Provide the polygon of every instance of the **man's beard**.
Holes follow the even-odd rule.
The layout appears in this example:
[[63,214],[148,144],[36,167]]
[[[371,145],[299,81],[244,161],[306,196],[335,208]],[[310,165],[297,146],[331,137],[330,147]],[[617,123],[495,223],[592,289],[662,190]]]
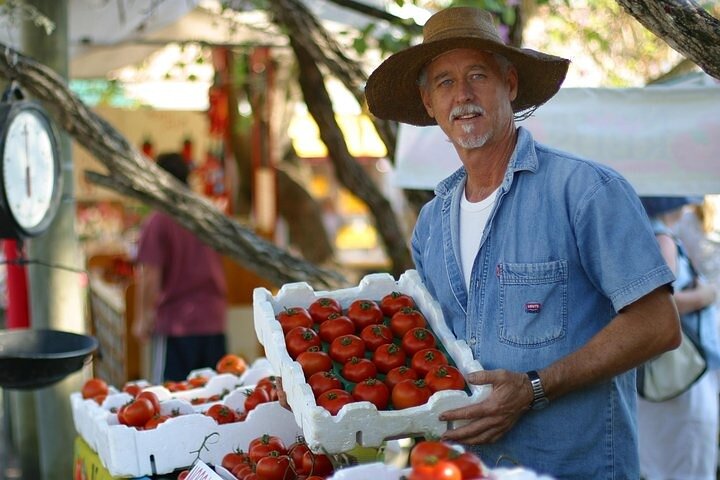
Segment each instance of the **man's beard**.
[[[482,135],[472,134],[475,129],[475,125],[468,125],[470,124],[461,126],[465,134],[455,139],[455,141],[461,148],[468,149],[472,149],[479,148],[485,145],[491,136],[490,131]],[[449,116],[450,122],[465,115],[476,114],[483,116],[485,116],[485,111],[481,106],[473,104],[465,104],[453,108]]]

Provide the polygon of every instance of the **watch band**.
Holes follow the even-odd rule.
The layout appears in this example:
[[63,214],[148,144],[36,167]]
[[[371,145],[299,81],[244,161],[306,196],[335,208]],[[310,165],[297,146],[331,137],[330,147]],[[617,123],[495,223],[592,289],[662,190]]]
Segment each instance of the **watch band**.
[[539,410],[545,408],[549,403],[549,401],[545,394],[545,392],[540,378],[537,372],[533,370],[526,373],[530,381],[533,392],[533,399],[530,404],[530,408],[535,410]]

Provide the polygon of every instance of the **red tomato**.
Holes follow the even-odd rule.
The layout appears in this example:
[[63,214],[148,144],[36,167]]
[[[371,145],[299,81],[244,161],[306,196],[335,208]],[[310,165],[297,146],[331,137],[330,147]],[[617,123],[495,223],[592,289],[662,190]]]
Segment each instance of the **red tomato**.
[[171,417],[165,415],[161,415],[158,413],[156,413],[145,423],[143,427],[145,430],[149,430],[157,428],[157,426],[166,421]]
[[463,478],[461,472],[457,466],[448,460],[440,460],[432,459],[426,463],[413,467],[407,480],[462,480]]
[[299,436],[295,442],[288,447],[288,454],[291,459],[295,469],[295,472],[299,475],[305,475],[309,473],[303,470],[303,457],[306,452],[309,451],[309,447],[302,436]]
[[352,302],[348,308],[347,315],[353,322],[357,332],[361,332],[366,326],[382,322],[383,318],[383,314],[378,304],[371,300],[359,299]]
[[292,462],[289,456],[285,455],[275,455],[271,454],[262,458],[257,462],[255,472],[257,476],[258,480],[295,480],[295,474],[292,468]]
[[276,401],[278,397],[277,396],[277,377],[272,375],[264,377],[258,381],[255,387],[256,389],[260,388],[265,390],[268,394],[270,401]]
[[441,351],[434,348],[429,348],[418,351],[411,358],[410,366],[417,371],[419,375],[424,377],[430,370],[433,366],[440,365],[447,365],[448,361],[445,355]]
[[251,460],[256,463],[262,458],[270,454],[270,452],[278,452],[279,455],[283,455],[287,454],[287,449],[283,441],[279,437],[266,434],[252,440],[248,447],[248,455]]
[[408,331],[402,338],[401,344],[403,348],[410,357],[418,351],[428,348],[436,348],[436,340],[433,334],[428,329],[421,327],[415,327]]
[[84,383],[81,390],[81,394],[83,399],[90,399],[95,398],[101,395],[107,395],[109,391],[109,388],[107,384],[104,380],[97,378],[91,378]]
[[387,373],[394,368],[405,365],[407,355],[401,347],[393,343],[380,345],[374,352],[372,359],[381,373]]
[[254,474],[252,465],[248,464],[239,464],[232,469],[231,472],[237,479],[247,479],[249,474]]
[[314,346],[321,347],[321,340],[317,333],[313,329],[305,327],[296,327],[286,334],[285,339],[287,351],[292,359],[296,359],[299,354]]
[[364,357],[365,345],[363,341],[360,337],[351,334],[338,337],[331,342],[329,349],[329,354],[332,359],[344,365],[351,357]]
[[319,332],[321,339],[328,343],[330,343],[336,338],[343,335],[354,334],[355,332],[355,325],[348,317],[341,314],[336,314],[334,313],[329,316],[327,320],[320,325]]
[[206,410],[204,414],[212,418],[219,424],[224,424],[233,423],[237,421],[237,416],[236,412],[227,406],[222,404],[215,404],[211,406]]
[[417,372],[410,368],[404,365],[394,368],[387,373],[384,381],[390,390],[398,383],[403,380],[409,379],[413,380],[417,380],[419,378]]
[[317,404],[329,411],[331,415],[335,416],[343,406],[353,402],[354,400],[350,393],[341,389],[333,389],[322,393],[317,399]]
[[186,480],[189,475],[190,471],[188,470],[185,470],[181,471],[177,478],[177,480]]
[[387,325],[381,323],[366,326],[361,332],[360,335],[364,342],[368,351],[374,351],[381,345],[391,343],[393,340],[393,336],[392,332]]
[[311,347],[310,349],[299,354],[296,360],[301,366],[306,379],[318,372],[328,371],[333,368],[333,363],[330,356],[318,347]]
[[414,308],[407,307],[403,307],[391,317],[389,326],[395,336],[401,339],[410,329],[417,327],[425,327],[427,324],[425,317],[420,311]]
[[423,380],[403,380],[396,385],[391,392],[391,396],[393,407],[397,410],[403,409],[425,404],[431,396],[432,392]]
[[104,401],[107,398],[107,394],[103,394],[93,397],[93,399],[98,405],[102,405]]
[[248,464],[249,458],[247,454],[243,452],[238,451],[234,451],[224,455],[221,462],[222,467],[232,472],[232,471],[236,466],[244,464]]
[[376,376],[378,372],[376,365],[369,359],[362,357],[353,357],[341,367],[341,375],[347,380],[354,383],[357,383]]
[[329,390],[336,389],[342,389],[342,384],[339,378],[333,372],[319,372],[314,374],[308,379],[308,383],[310,386],[316,399],[323,393]]
[[196,376],[189,379],[188,378],[188,382],[193,388],[197,388],[205,386],[208,380],[208,378],[203,376]]
[[384,296],[380,302],[380,307],[384,315],[390,318],[398,311],[403,308],[406,307],[414,308],[416,304],[411,296],[395,291]]
[[352,392],[353,398],[357,401],[367,401],[375,405],[378,410],[384,410],[388,407],[390,392],[387,386],[379,380],[375,378],[369,378],[355,385]]
[[134,397],[138,397],[137,396],[142,390],[142,389],[138,384],[127,382],[123,387],[123,392],[125,392],[129,394]]
[[160,414],[160,404],[159,400],[157,396],[154,392],[148,391],[143,391],[138,394],[136,398],[145,398],[151,402],[153,406],[154,410],[154,414]]
[[249,389],[244,392],[246,397],[243,405],[245,413],[249,412],[256,408],[260,404],[270,402],[270,395],[266,389],[257,387],[254,389]]
[[277,314],[276,318],[282,327],[283,333],[285,335],[294,328],[299,326],[309,328],[313,326],[313,320],[309,312],[304,307],[292,307],[288,308],[285,308]]
[[421,465],[431,458],[442,460],[446,459],[452,456],[455,451],[453,450],[451,446],[444,442],[439,440],[423,440],[425,441],[420,441],[414,445],[410,452],[409,462],[411,466]]
[[311,475],[323,477],[330,476],[334,470],[332,463],[327,455],[321,454],[316,454],[311,451],[304,453],[303,460],[303,466],[304,470],[309,471]]
[[153,404],[146,398],[138,398],[120,408],[123,412],[122,417],[123,423],[130,426],[138,427],[142,427],[151,419],[155,412]]
[[465,452],[457,455],[452,455],[447,459],[458,467],[461,473],[463,479],[474,479],[485,478],[487,474],[485,467],[480,459],[475,455],[470,452]]
[[243,358],[236,354],[228,353],[221,358],[216,364],[215,369],[218,373],[228,373],[236,375],[240,375],[246,371],[248,367],[247,363]]
[[319,297],[307,308],[314,322],[320,324],[324,323],[327,320],[329,315],[333,313],[342,313],[342,308],[339,302],[335,299],[327,297]]
[[449,365],[435,365],[429,370],[424,379],[427,384],[433,392],[444,390],[463,390],[465,387],[465,381],[463,376],[457,368]]

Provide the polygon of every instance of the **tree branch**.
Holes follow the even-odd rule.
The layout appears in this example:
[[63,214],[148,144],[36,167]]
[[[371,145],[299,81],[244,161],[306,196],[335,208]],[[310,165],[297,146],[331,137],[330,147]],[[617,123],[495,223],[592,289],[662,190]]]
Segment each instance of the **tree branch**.
[[305,281],[317,288],[344,284],[345,280],[339,272],[321,269],[310,263],[295,257],[256,235],[249,229],[220,212],[215,206],[180,183],[155,164],[149,161],[117,131],[108,123],[93,112],[67,88],[66,81],[51,69],[0,43],[0,68],[0,76],[16,81],[34,97],[42,101],[55,121],[109,170],[109,175],[88,172],[86,177],[94,182],[138,199],[166,212],[195,233],[210,246],[240,262],[244,266],[276,285],[292,282]]
[[639,22],[673,48],[693,61],[707,73],[720,80],[720,25],[720,21],[708,13],[695,0],[616,0],[620,5]]

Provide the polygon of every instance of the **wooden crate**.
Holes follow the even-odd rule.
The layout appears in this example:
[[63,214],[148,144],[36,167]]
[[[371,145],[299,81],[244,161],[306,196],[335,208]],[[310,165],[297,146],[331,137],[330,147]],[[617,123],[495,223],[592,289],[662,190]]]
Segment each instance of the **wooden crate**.
[[108,280],[104,270],[116,255],[100,255],[90,258],[88,262],[90,302],[91,332],[99,341],[99,354],[94,357],[94,375],[117,387],[121,387],[128,381],[141,378],[140,349],[138,343],[131,334],[134,308],[134,283],[130,280],[118,282]]

